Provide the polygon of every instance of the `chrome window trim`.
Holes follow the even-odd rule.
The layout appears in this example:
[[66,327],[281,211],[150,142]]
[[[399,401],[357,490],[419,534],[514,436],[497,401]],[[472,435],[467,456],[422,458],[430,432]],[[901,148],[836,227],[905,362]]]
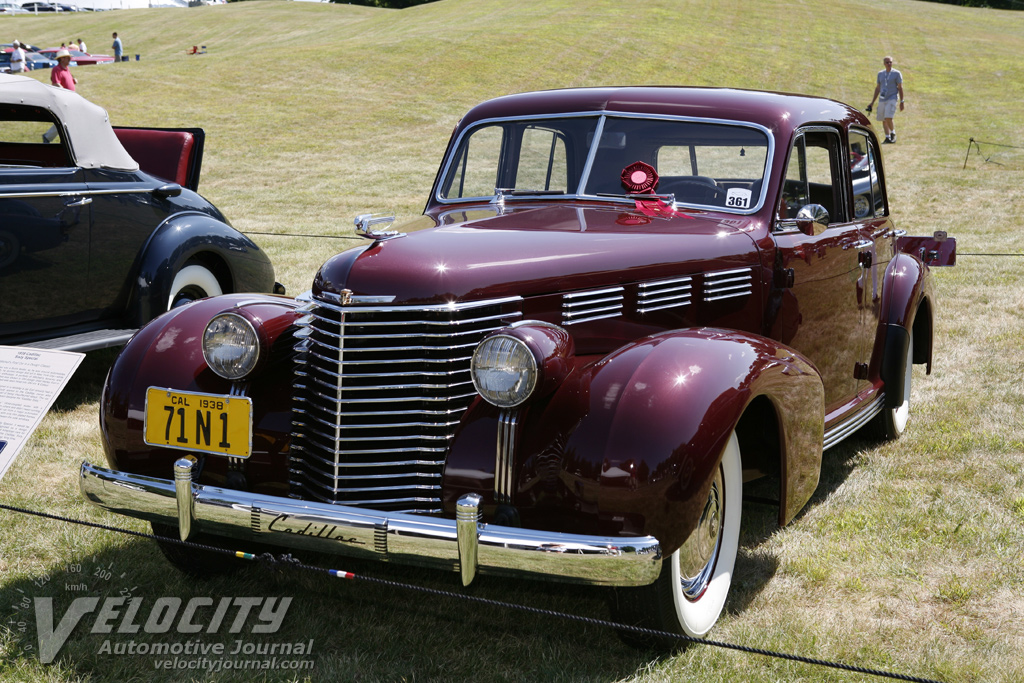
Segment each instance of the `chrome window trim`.
[[[444,163],[434,198],[439,204],[450,205],[488,201],[493,201],[497,195],[487,195],[450,199],[441,197],[440,188],[448,177],[463,141],[469,133],[483,126],[513,122],[582,118],[598,118],[594,139],[588,154],[575,194],[557,195],[535,195],[546,200],[575,200],[604,201],[634,205],[636,201],[623,197],[609,197],[585,194],[581,191],[586,185],[596,155],[601,133],[608,118],[626,118],[720,125],[725,125],[757,130],[766,136],[768,145],[762,181],[769,177],[775,150],[775,137],[770,129],[757,123],[725,119],[601,110],[490,118],[479,120],[461,131]],[[767,182],[762,182],[760,195],[752,209],[738,210],[727,207],[695,204],[681,204],[685,206],[739,215],[753,215],[762,208],[767,194]],[[530,197],[525,195],[518,199]]]

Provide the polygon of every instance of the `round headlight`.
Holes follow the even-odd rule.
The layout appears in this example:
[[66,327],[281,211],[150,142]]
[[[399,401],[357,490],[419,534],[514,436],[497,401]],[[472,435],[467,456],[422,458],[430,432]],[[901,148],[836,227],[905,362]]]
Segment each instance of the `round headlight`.
[[477,346],[472,359],[472,380],[475,387],[482,397],[490,403],[501,408],[510,408],[520,405],[528,399],[536,387],[539,373],[537,361],[527,344],[515,337],[499,334],[486,339]]
[[204,331],[202,344],[204,357],[208,366],[220,377],[230,380],[242,379],[256,367],[260,354],[259,337],[251,322],[244,317],[234,313],[222,313],[211,320]]

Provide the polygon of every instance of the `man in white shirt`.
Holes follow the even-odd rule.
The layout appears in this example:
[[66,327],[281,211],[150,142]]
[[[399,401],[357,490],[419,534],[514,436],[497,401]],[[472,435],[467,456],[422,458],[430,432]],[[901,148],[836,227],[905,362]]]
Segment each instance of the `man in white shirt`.
[[18,40],[14,40],[12,44],[13,48],[11,55],[11,66],[10,68],[12,73],[19,73],[27,71],[26,64],[26,55]]

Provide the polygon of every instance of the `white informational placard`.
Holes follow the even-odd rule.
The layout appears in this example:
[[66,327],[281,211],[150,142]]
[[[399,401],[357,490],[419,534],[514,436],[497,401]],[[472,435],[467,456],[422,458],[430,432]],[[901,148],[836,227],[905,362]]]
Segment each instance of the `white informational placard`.
[[0,346],[0,480],[2,478],[26,442],[36,429],[85,356],[81,353],[21,347]]

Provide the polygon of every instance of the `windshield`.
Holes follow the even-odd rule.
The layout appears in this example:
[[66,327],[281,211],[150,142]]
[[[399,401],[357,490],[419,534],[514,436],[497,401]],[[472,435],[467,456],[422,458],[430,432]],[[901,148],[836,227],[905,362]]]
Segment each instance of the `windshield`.
[[478,198],[550,195],[627,198],[622,178],[623,169],[639,161],[654,168],[660,179],[653,191],[659,195],[671,195],[678,204],[748,213],[759,207],[770,142],[769,136],[760,128],[715,122],[597,115],[557,118],[503,120],[481,123],[464,134],[449,164],[439,190],[439,199],[450,201]]

